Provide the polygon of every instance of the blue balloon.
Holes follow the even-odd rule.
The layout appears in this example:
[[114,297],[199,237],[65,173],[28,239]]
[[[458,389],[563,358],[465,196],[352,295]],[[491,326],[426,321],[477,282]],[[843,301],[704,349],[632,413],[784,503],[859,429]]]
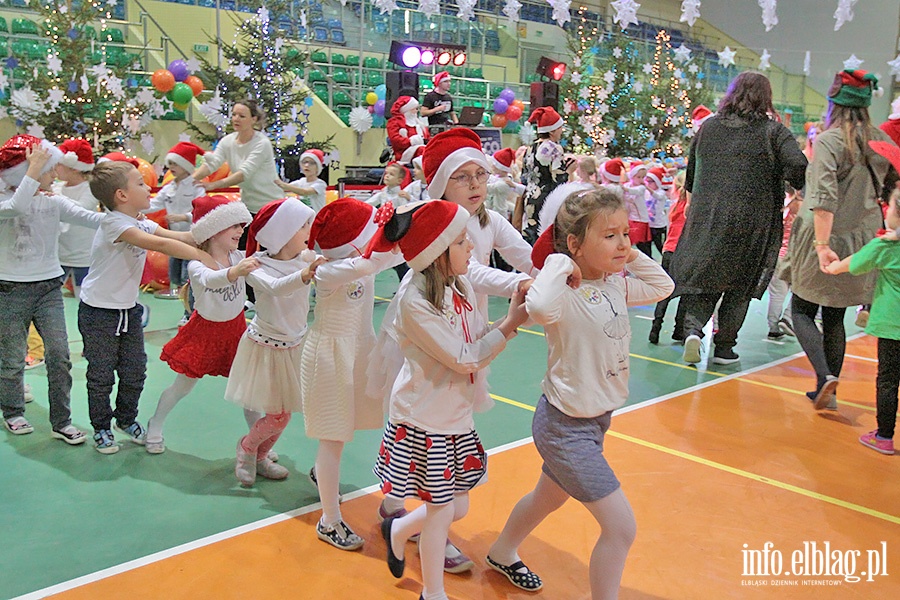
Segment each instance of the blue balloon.
[[504,100],[509,104],[515,100],[515,92],[509,88],[505,88],[499,93],[498,97]]
[[375,92],[379,100],[384,100],[386,97],[386,85],[384,84],[380,84],[375,88]]
[[385,119],[383,116],[375,115],[373,118],[373,127],[384,127],[385,123]]
[[504,98],[500,97],[494,101],[493,106],[494,112],[497,114],[505,114],[509,106],[508,102]]

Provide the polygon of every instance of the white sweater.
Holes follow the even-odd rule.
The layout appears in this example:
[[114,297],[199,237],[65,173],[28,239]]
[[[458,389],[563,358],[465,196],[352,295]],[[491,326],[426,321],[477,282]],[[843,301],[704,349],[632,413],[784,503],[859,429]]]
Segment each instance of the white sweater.
[[298,346],[302,341],[308,327],[309,299],[309,284],[303,283],[301,273],[309,264],[299,256],[289,261],[273,259],[265,252],[257,252],[254,256],[260,261],[261,266],[247,275],[246,281],[254,288],[256,313],[248,328],[248,337],[262,344],[279,348],[290,348]]
[[188,266],[191,287],[194,297],[194,308],[205,320],[217,322],[226,322],[235,318],[243,312],[246,295],[244,277],[239,277],[233,282],[229,282],[227,275],[229,268],[239,263],[243,256],[243,251],[231,251],[229,255],[228,266],[224,265],[218,270],[213,270],[205,266],[199,261],[189,261]]
[[29,282],[43,281],[62,276],[63,272],[59,259],[58,241],[61,221],[96,229],[104,218],[104,213],[87,210],[62,197],[43,193],[38,194],[39,182],[26,176],[13,194],[6,192],[0,196],[0,281]]
[[[74,224],[64,223],[60,225],[59,248],[59,261],[61,265],[68,267],[89,267],[91,258],[90,254],[96,227],[88,227]],[[66,198],[72,203],[92,212],[97,212],[99,203],[90,190],[89,183],[86,181],[73,186],[67,186],[62,182],[52,188],[55,195]]]
[[171,223],[167,225],[168,229],[175,231],[190,231],[193,200],[206,194],[205,190],[195,182],[193,178],[189,176],[179,182],[171,181],[161,188],[151,201],[148,213],[164,209],[168,215],[179,214],[186,214],[190,219],[185,222]]
[[646,187],[642,185],[632,186],[628,184],[623,185],[624,193],[624,199],[628,213],[629,220],[636,222],[649,223],[649,215],[646,201],[649,194]]
[[266,203],[284,197],[284,192],[273,182],[278,178],[272,145],[264,133],[258,132],[245,144],[238,144],[236,133],[229,134],[220,140],[214,151],[204,155],[205,164],[214,172],[227,163],[232,174],[239,171],[244,175],[244,181],[239,184],[241,191],[241,199],[252,214],[256,214]]
[[566,285],[566,280],[573,270],[573,260],[564,254],[551,254],[526,296],[526,307],[530,317],[544,328],[549,349],[548,369],[541,385],[543,393],[551,404],[569,416],[579,418],[593,418],[623,406],[628,399],[629,347],[631,335],[627,306],[652,303],[669,296],[675,285],[659,264],[639,252],[637,258],[625,267],[636,277],[609,276],[604,280],[583,281],[576,291]]

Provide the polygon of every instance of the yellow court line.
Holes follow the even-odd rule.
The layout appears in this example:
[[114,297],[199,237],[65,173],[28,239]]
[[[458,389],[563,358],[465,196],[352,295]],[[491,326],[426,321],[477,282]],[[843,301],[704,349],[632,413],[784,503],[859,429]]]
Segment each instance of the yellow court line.
[[491,398],[500,402],[504,403],[533,412],[537,409],[533,406],[526,404],[507,398],[493,394],[489,394]]
[[700,464],[785,490],[818,500],[896,524],[900,524],[900,516],[892,515],[856,504],[773,479],[759,475],[700,457],[611,430],[606,433],[608,435]]

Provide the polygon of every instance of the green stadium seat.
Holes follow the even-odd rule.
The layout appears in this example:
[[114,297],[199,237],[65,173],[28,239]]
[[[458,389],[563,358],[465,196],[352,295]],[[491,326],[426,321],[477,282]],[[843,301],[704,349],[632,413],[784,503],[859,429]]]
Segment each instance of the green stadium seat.
[[379,71],[367,71],[366,78],[366,84],[373,87],[376,87],[385,83],[384,75]]
[[349,126],[349,119],[350,113],[352,109],[350,106],[338,106],[335,111],[340,120],[345,124]]
[[342,90],[338,90],[333,93],[332,98],[332,102],[334,106],[352,106],[352,100],[348,93]]
[[363,61],[363,67],[370,69],[379,69],[383,68],[383,65],[381,59],[374,57],[366,57]]
[[331,64],[336,65],[342,65],[346,64],[346,59],[344,55],[340,53],[332,53],[331,58]]
[[119,29],[114,28],[110,28],[101,32],[100,41],[104,41],[120,43],[124,43],[124,33]]
[[345,64],[348,66],[359,66],[360,62],[360,58],[359,55],[353,54],[348,54],[345,58]]
[[31,20],[23,18],[17,18],[12,20],[12,28],[11,33],[16,34],[26,34],[39,35],[39,30],[37,25]]
[[351,80],[349,75],[346,69],[342,68],[335,68],[333,72],[333,80],[335,83],[346,84],[350,84]]
[[320,69],[315,69],[310,71],[307,80],[310,82],[326,82],[327,80],[326,74]]
[[317,51],[312,53],[311,58],[314,63],[328,63],[328,57],[326,53],[322,51]]
[[6,20],[5,17],[0,16],[0,32],[4,33],[9,32],[9,28]]

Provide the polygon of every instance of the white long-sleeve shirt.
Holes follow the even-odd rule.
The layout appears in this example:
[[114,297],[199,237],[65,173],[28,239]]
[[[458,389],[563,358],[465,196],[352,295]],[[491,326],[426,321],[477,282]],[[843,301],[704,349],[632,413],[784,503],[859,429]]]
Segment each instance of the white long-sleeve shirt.
[[668,226],[668,206],[669,198],[665,191],[658,189],[649,193],[646,202],[650,220],[650,227],[655,228],[664,228]]
[[192,292],[194,297],[194,308],[205,320],[217,322],[226,322],[235,318],[243,312],[246,298],[245,279],[239,276],[234,282],[230,282],[227,275],[230,267],[238,264],[242,259],[244,255],[242,251],[233,251],[229,253],[227,265],[220,265],[222,269],[214,270],[209,268],[199,261],[193,260],[188,263],[188,270]]
[[160,189],[151,201],[148,213],[165,209],[167,214],[188,214],[189,220],[185,222],[169,223],[167,227],[173,231],[189,231],[191,226],[192,204],[193,200],[206,194],[206,191],[189,175],[179,182],[171,181]]
[[[60,229],[58,254],[60,265],[68,267],[89,267],[91,258],[90,253],[96,228],[62,222]],[[97,212],[99,201],[92,195],[88,181],[71,186],[67,186],[60,182],[53,187],[54,194],[67,199],[74,204],[92,212]]]
[[386,187],[368,198],[365,202],[377,208],[381,206],[389,200],[393,205],[396,208],[407,204],[408,200],[399,196],[399,193],[403,190],[398,186]]
[[0,194],[0,281],[29,282],[43,281],[62,276],[63,272],[59,259],[58,241],[60,233],[60,221],[96,229],[104,219],[104,213],[87,210],[62,197],[43,193],[38,194],[39,182],[26,176],[14,193]]
[[278,178],[276,170],[273,147],[271,143],[264,133],[257,131],[246,144],[237,143],[237,133],[226,135],[218,144],[213,152],[204,155],[205,164],[214,172],[227,163],[232,174],[239,171],[244,175],[244,180],[239,185],[241,192],[241,199],[252,214],[256,214],[266,203],[284,197],[284,192],[273,182]]
[[632,186],[628,184],[623,185],[624,193],[624,199],[628,213],[628,217],[630,221],[649,223],[649,217],[646,200],[648,195],[646,187],[642,185]]
[[[487,184],[488,195],[485,201],[485,207],[496,212],[508,220],[515,206],[516,198],[525,193],[525,185],[512,181],[510,175],[502,176],[495,174],[491,174]],[[507,181],[513,182],[513,186],[508,185]]]
[[[497,329],[489,330],[477,310],[455,306],[451,287],[445,288],[444,309],[439,313],[424,296],[425,276],[417,272],[398,301],[397,331],[404,364],[393,386],[390,407],[390,420],[394,423],[407,423],[430,432],[448,435],[466,433],[474,429],[473,409],[476,403],[485,401],[476,396],[487,394],[485,367],[506,347],[506,337]],[[464,285],[471,290],[465,278],[461,276]]]
[[612,275],[600,280],[584,280],[576,291],[566,285],[566,279],[572,273],[574,264],[571,258],[563,254],[551,254],[526,295],[526,309],[533,320],[544,327],[549,350],[548,369],[541,385],[543,393],[551,404],[569,416],[579,418],[593,418],[623,406],[628,399],[629,347],[631,335],[627,306],[652,303],[668,296],[674,290],[674,283],[659,264],[639,252],[637,257],[625,268],[636,277]]
[[301,273],[309,264],[299,256],[291,260],[279,260],[271,258],[265,251],[254,254],[262,266],[247,275],[246,280],[254,289],[256,314],[248,327],[247,333],[250,338],[262,344],[278,348],[292,348],[301,343],[308,327],[309,297],[310,285],[302,281]]

